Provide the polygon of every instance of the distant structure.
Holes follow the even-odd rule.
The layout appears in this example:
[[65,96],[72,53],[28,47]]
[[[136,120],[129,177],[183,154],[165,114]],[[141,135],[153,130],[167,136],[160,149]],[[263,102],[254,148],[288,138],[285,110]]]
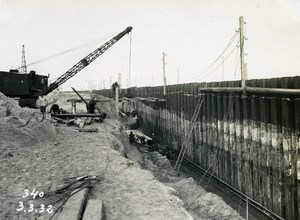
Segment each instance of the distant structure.
[[25,56],[25,48],[23,44],[22,49],[22,56],[21,65],[20,72],[24,74],[27,74],[27,68]]

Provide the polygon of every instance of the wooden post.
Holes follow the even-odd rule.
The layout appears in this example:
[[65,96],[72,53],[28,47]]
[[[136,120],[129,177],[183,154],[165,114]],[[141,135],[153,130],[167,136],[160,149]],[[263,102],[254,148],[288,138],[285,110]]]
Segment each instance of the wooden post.
[[241,87],[244,88],[245,88],[246,85],[245,82],[248,78],[247,73],[247,65],[245,64],[244,57],[244,24],[243,16],[240,16],[239,18],[240,36],[240,56],[241,74]]
[[166,54],[167,53],[163,52],[163,95],[165,99],[166,93],[166,80],[165,69],[166,63],[165,58]]
[[116,118],[118,121],[119,112],[119,108],[118,104],[119,100],[119,86],[116,86],[115,89],[115,100],[116,114]]

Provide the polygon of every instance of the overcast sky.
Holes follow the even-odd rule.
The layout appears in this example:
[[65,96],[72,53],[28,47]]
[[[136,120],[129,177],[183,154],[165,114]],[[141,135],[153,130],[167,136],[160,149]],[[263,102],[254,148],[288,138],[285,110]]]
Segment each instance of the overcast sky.
[[[240,79],[239,61],[237,44],[239,40],[237,36],[231,45],[221,58],[215,62],[238,28],[239,24],[239,16],[243,16],[246,23],[245,28],[245,60],[248,65],[248,72],[249,78],[267,78],[300,75],[300,0],[151,0],[18,0],[0,0],[0,70],[7,71],[11,68],[17,68],[21,65],[22,45],[25,45],[27,65],[42,59],[49,58],[34,65],[28,65],[28,70],[34,70],[39,74],[45,75],[50,74],[50,79],[54,80],[65,72],[86,55],[129,26],[133,27],[130,47],[130,36],[125,36],[91,64],[63,85],[64,90],[70,90],[70,86],[79,89],[87,89],[88,81],[94,83],[94,88],[98,88],[104,80],[107,89],[111,81],[117,80],[118,73],[122,73],[122,83],[125,87],[128,83],[129,67],[129,53],[131,47],[131,86],[162,85],[162,53],[166,52],[166,73],[168,85],[178,83],[178,71],[179,73],[179,83],[222,80],[222,57],[224,61],[223,70],[225,80]],[[77,49],[59,56],[49,57],[77,47]]]

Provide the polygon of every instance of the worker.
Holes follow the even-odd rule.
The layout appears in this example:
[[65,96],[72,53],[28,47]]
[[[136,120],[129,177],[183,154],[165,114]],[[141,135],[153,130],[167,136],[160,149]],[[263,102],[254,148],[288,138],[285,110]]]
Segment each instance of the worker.
[[60,109],[58,104],[53,104],[50,109],[50,113],[53,114],[60,114]]
[[42,117],[42,120],[44,120],[46,116],[46,107],[48,103],[47,102],[46,98],[45,97],[44,99],[42,95],[39,100],[39,104]]
[[145,140],[145,136],[141,136],[139,137],[140,139],[140,143],[144,145],[146,144]]
[[117,81],[112,84],[113,93],[113,97],[115,95],[115,91],[118,86],[119,88],[119,85]]
[[129,135],[129,140],[130,144],[133,144],[135,140],[135,137],[132,131],[131,131]]
[[97,105],[96,99],[93,95],[87,106],[87,109],[88,113],[95,113],[96,103]]
[[152,133],[151,137],[152,135],[151,139],[147,140],[146,143],[150,146],[148,147],[152,150],[157,150],[157,141],[154,133]]

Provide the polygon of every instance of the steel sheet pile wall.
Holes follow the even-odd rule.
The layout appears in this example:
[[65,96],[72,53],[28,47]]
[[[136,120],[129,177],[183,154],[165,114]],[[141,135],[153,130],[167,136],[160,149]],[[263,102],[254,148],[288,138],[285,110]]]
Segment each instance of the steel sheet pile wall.
[[[203,103],[193,134],[191,146],[187,151],[186,158],[199,165],[238,190],[285,219],[300,219],[300,161],[299,157],[300,145],[300,95],[292,95],[252,93],[245,94],[238,92],[215,92],[209,91],[201,92],[201,88],[210,87],[240,87],[240,81],[233,82],[207,83],[196,83],[173,85],[167,87],[166,103],[156,102],[138,102],[137,107],[140,128],[149,135],[155,133],[160,142],[167,144],[171,146],[176,142],[181,146],[190,120],[196,107],[197,101],[202,97]],[[273,88],[289,88],[300,89],[300,76],[283,78],[252,80],[247,81],[247,86]],[[151,97],[163,98],[163,87],[144,87],[142,88],[130,88],[130,93],[136,97]],[[101,94],[106,95],[112,91],[102,90]],[[125,91],[120,95],[124,95]]]

